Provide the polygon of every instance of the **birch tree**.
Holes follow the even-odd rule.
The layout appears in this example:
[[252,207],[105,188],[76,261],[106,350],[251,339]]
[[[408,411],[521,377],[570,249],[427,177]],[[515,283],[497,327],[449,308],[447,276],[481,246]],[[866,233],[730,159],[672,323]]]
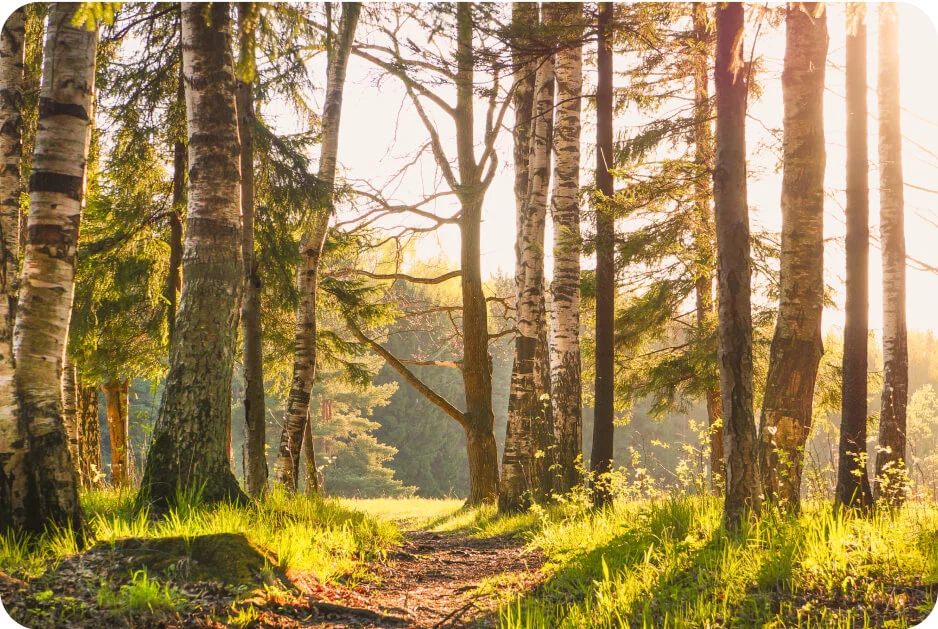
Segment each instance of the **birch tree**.
[[245,498],[231,471],[225,443],[231,404],[231,381],[237,331],[238,305],[242,288],[239,144],[235,100],[230,7],[226,2],[207,5],[186,2],[182,7],[182,32],[190,175],[184,252],[182,264],[183,283],[170,352],[170,366],[144,473],[139,503],[149,502],[158,510],[166,509],[180,492],[200,491],[206,502]]
[[0,160],[0,280],[0,529],[6,523],[4,514],[12,513],[13,503],[22,501],[26,491],[22,457],[25,453],[24,433],[17,417],[14,375],[13,333],[18,285],[20,189],[20,163],[22,156],[22,116],[26,14],[25,7],[20,7],[13,12],[3,26],[0,35]]
[[753,412],[751,281],[751,264],[746,175],[746,147],[745,132],[748,80],[742,53],[745,17],[742,3],[718,4],[716,11],[716,48],[715,73],[716,119],[714,177],[714,197],[719,289],[719,353],[725,457],[725,482],[724,523],[731,528],[738,528],[748,512],[758,512],[762,491],[759,473],[758,443]]
[[78,476],[70,458],[63,420],[61,380],[74,288],[75,259],[84,193],[85,169],[91,135],[97,32],[73,24],[78,4],[57,3],[51,8],[44,51],[38,127],[29,186],[30,212],[13,340],[16,392],[24,455],[26,493],[12,495],[12,524],[34,532],[51,525],[70,527],[80,535],[84,532],[83,512],[78,499]]
[[823,107],[828,41],[826,10],[817,3],[788,4],[786,16],[786,48],[782,81],[784,108],[781,268],[779,313],[771,348],[760,426],[762,483],[767,499],[798,510],[805,445],[811,429],[814,388],[822,352],[821,319],[824,298],[823,231],[824,177],[826,160]]
[[551,283],[553,338],[551,365],[551,390],[557,446],[556,462],[560,466],[558,487],[561,492],[568,491],[582,480],[577,470],[578,459],[582,454],[582,392],[579,332],[580,324],[580,208],[579,204],[582,79],[582,61],[583,9],[578,3],[559,3],[553,6],[558,14],[557,22],[562,28],[561,48],[555,55],[555,72],[557,88],[557,106],[553,140],[554,172],[551,202],[551,213],[553,224],[553,278]]
[[[553,56],[549,54],[537,60],[527,161],[527,188],[517,223],[519,227],[516,246],[517,266],[517,321],[518,333],[515,339],[515,359],[512,374],[506,438],[499,491],[499,510],[512,511],[523,507],[529,498],[543,498],[551,489],[550,469],[554,455],[552,411],[550,389],[550,358],[547,346],[547,328],[544,267],[544,239],[549,193],[551,145],[553,132],[554,98],[554,69]],[[545,6],[541,23],[544,28],[550,24],[550,11]]]
[[906,312],[906,253],[904,227],[904,213],[898,41],[898,16],[894,5],[884,3],[879,6],[879,60],[878,77],[880,200],[880,232],[882,248],[883,286],[883,388],[881,404],[879,442],[875,465],[875,496],[894,504],[901,504],[904,498],[906,478],[906,410],[908,398],[908,358]]
[[327,36],[327,85],[322,117],[322,140],[318,176],[320,200],[310,227],[303,235],[300,243],[301,265],[297,270],[297,284],[300,300],[296,316],[296,340],[292,380],[275,469],[277,481],[292,490],[296,491],[300,470],[300,456],[306,424],[309,419],[310,393],[315,382],[317,323],[316,319],[320,264],[333,210],[333,198],[339,141],[339,129],[346,72],[361,8],[361,3],[345,3],[336,34],[331,34],[331,24]]

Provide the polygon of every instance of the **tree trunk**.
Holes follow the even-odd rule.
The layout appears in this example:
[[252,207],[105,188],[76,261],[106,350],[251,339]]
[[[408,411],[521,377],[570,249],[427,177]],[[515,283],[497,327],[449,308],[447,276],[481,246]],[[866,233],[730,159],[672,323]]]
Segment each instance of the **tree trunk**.
[[15,396],[13,338],[18,288],[19,230],[20,163],[22,156],[22,112],[24,67],[25,7],[20,7],[12,13],[3,26],[0,36],[0,160],[0,272],[0,531],[13,522],[7,518],[15,518],[14,505],[22,505],[26,492],[26,476],[23,464],[26,448],[24,426],[19,422]]
[[111,454],[111,467],[112,471],[111,482],[114,487],[125,487],[130,485],[129,464],[128,434],[129,426],[129,382],[125,380],[110,379],[102,388],[104,392]]
[[714,173],[714,197],[719,289],[719,362],[722,398],[725,476],[724,524],[731,529],[738,528],[748,512],[759,512],[762,492],[759,471],[758,445],[753,409],[751,290],[751,267],[746,175],[746,147],[745,132],[748,79],[742,56],[744,25],[744,8],[742,4],[726,3],[716,7],[716,58],[715,62],[716,130]]
[[[261,313],[261,285],[254,248],[254,183],[253,128],[255,121],[253,95],[253,81],[239,81],[237,99],[241,155],[242,251],[244,262],[244,293],[241,312],[245,390],[243,402],[245,415],[244,464],[245,487],[249,495],[258,496],[266,490],[268,471],[266,460],[266,420],[264,389]],[[251,7],[257,7],[252,3],[243,3],[238,5],[243,51],[253,56],[255,47],[254,26],[251,22]]]
[[824,175],[826,162],[823,109],[824,83],[828,42],[826,12],[821,6],[821,15],[816,15],[818,3],[787,6],[786,47],[782,80],[784,104],[783,178],[781,199],[783,223],[782,227],[779,316],[770,352],[770,360],[763,403],[760,432],[762,482],[767,499],[796,510],[799,506],[804,449],[811,427],[815,381],[822,352],[821,319],[824,291],[823,234]]
[[483,186],[474,154],[474,120],[473,101],[474,77],[473,26],[470,4],[458,3],[456,9],[457,34],[456,121],[457,155],[460,179],[463,184],[457,191],[462,209],[459,223],[461,242],[461,291],[463,310],[463,378],[466,401],[465,424],[470,475],[469,505],[495,501],[498,497],[498,470],[497,449],[494,434],[494,414],[492,406],[492,367],[488,347],[487,305],[481,276],[480,257]]
[[[165,292],[167,308],[168,339],[173,338],[179,293],[182,287],[181,269],[183,252],[182,240],[183,236],[182,215],[186,201],[186,174],[187,166],[186,145],[184,139],[186,129],[179,129],[177,140],[173,145],[174,160],[173,165],[172,196],[172,207],[169,214],[169,247],[170,251]],[[181,107],[185,109],[185,92],[181,60],[180,63],[180,73],[177,97]]]
[[605,201],[614,195],[613,178],[608,169],[614,166],[613,147],[613,76],[612,29],[613,3],[601,2],[599,9],[597,67],[598,83],[596,98],[597,116],[597,144],[596,187],[600,197],[596,207],[596,317],[595,340],[596,345],[594,427],[591,460],[591,472],[594,477],[594,499],[598,504],[609,503],[611,496],[602,481],[602,476],[612,470],[614,422],[614,342],[615,286],[614,251],[615,224],[613,210]]
[[877,499],[884,499],[895,506],[904,500],[907,481],[906,456],[906,410],[908,398],[908,362],[906,308],[906,259],[904,225],[904,210],[900,115],[898,32],[898,17],[895,6],[883,3],[879,9],[879,62],[878,85],[880,189],[880,226],[882,249],[883,287],[883,357],[884,369],[879,441],[879,448],[876,458],[875,490]]
[[239,149],[229,10],[227,3],[203,4],[184,3],[182,9],[183,60],[185,77],[190,175],[183,269],[184,281],[170,354],[170,364],[158,418],[146,464],[139,502],[149,501],[158,512],[169,506],[179,492],[200,491],[205,502],[245,499],[230,468],[226,444],[226,428],[231,406],[231,382],[237,332],[238,305],[242,286]]
[[78,466],[81,483],[84,488],[89,488],[99,486],[99,480],[102,476],[102,467],[100,443],[100,428],[98,412],[98,392],[97,387],[79,382],[77,386],[77,411],[79,423]]
[[[702,330],[708,317],[712,316],[714,311],[713,282],[715,271],[715,237],[711,204],[712,191],[713,139],[711,128],[712,109],[710,103],[708,70],[710,57],[710,39],[706,3],[698,2],[693,4],[693,26],[695,43],[698,47],[693,66],[694,90],[695,130],[694,134],[695,164],[699,170],[695,182],[695,208],[697,219],[695,242],[697,261],[697,277],[695,282],[697,326]],[[710,454],[711,490],[718,495],[722,492],[724,484],[721,394],[718,384],[714,383],[706,392]]]
[[567,492],[583,480],[577,466],[582,466],[582,392],[579,332],[580,324],[580,243],[579,177],[582,83],[582,44],[578,43],[583,34],[582,7],[577,3],[563,3],[559,20],[564,25],[565,45],[556,55],[557,109],[553,145],[555,163],[551,207],[553,226],[553,279],[551,284],[553,336],[553,349],[551,386],[554,420],[557,436],[557,462],[560,467],[557,487],[562,492]]
[[846,254],[845,315],[842,390],[842,416],[840,433],[838,473],[835,499],[838,504],[863,508],[870,506],[872,497],[867,469],[868,328],[869,196],[868,176],[867,71],[867,39],[864,7],[860,5],[847,5],[846,62],[847,157],[846,164],[846,227],[845,250]]
[[309,412],[310,394],[316,377],[317,297],[320,263],[333,209],[333,196],[339,136],[339,128],[346,71],[362,3],[345,3],[339,25],[338,42],[327,46],[328,59],[327,84],[322,120],[322,141],[318,179],[321,186],[321,201],[313,226],[301,239],[300,248],[302,263],[298,270],[297,285],[300,298],[296,319],[296,335],[293,374],[275,470],[277,481],[294,492],[297,487],[302,441]]
[[77,391],[77,373],[76,366],[71,364],[67,352],[64,358],[61,385],[62,405],[63,411],[62,415],[70,458],[80,476],[80,472],[78,464],[78,453],[79,431]]
[[[515,355],[509,397],[506,440],[503,454],[501,483],[499,489],[499,510],[514,511],[526,507],[529,501],[546,497],[553,486],[550,469],[554,456],[552,410],[550,402],[550,362],[546,339],[547,331],[544,271],[544,237],[548,201],[554,100],[554,74],[553,59],[549,57],[539,62],[536,72],[534,99],[534,120],[530,126],[528,186],[517,236],[516,252],[519,257],[516,307],[518,334],[515,341]],[[548,12],[545,8],[544,25],[548,22]]]
[[313,496],[320,495],[322,489],[319,482],[319,478],[311,427],[311,422],[309,420],[304,431],[303,448],[305,462],[305,486],[307,495]]
[[84,196],[84,178],[92,125],[91,117],[97,32],[71,26],[78,4],[57,3],[51,7],[44,52],[38,128],[30,180],[30,210],[21,286],[14,333],[15,379],[21,422],[28,438],[24,464],[28,481],[27,494],[13,506],[13,524],[36,532],[51,524],[70,528],[82,537],[85,533],[82,509],[78,499],[78,477],[69,455],[62,415],[61,376],[74,290],[74,276],[79,227]]

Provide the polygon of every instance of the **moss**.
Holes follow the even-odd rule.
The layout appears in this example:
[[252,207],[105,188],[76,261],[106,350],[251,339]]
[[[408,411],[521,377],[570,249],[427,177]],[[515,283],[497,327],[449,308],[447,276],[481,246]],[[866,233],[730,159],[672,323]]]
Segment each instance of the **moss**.
[[219,533],[192,537],[136,538],[120,539],[103,545],[123,560],[121,569],[139,570],[145,567],[152,574],[161,573],[192,581],[215,581],[231,586],[241,586],[254,587],[279,583],[289,585],[289,580],[272,555],[265,550],[253,544],[241,533]]

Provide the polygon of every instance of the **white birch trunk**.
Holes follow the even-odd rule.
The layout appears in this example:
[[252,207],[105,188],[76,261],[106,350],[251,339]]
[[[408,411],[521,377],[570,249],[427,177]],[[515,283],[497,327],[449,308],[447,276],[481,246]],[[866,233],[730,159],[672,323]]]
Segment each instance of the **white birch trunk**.
[[25,426],[29,444],[25,461],[29,483],[24,526],[37,531],[51,523],[83,532],[83,518],[78,496],[78,476],[70,459],[62,414],[61,377],[74,291],[74,270],[84,193],[85,167],[89,148],[97,34],[71,24],[78,4],[58,3],[50,8],[48,34],[45,42],[38,125],[30,185],[30,211],[14,337],[15,379],[22,421]]
[[582,79],[582,45],[576,43],[582,36],[582,7],[577,3],[556,4],[559,20],[564,26],[564,47],[556,55],[557,109],[553,143],[554,173],[551,209],[553,224],[553,279],[551,284],[553,333],[551,390],[558,449],[556,462],[560,465],[558,489],[568,491],[581,480],[577,467],[577,457],[582,455],[582,393],[579,333],[580,285],[580,248],[579,179]]
[[25,453],[25,434],[18,420],[14,381],[13,334],[18,285],[20,166],[22,155],[22,111],[24,59],[25,8],[21,7],[12,13],[3,26],[0,38],[0,261],[0,529],[6,522],[7,514],[12,514],[12,503],[21,502],[26,491],[23,457]]
[[527,499],[547,493],[552,485],[548,476],[553,453],[540,437],[546,433],[552,437],[553,429],[551,420],[549,354],[546,347],[546,310],[544,284],[544,235],[549,189],[554,96],[554,68],[552,56],[538,60],[534,97],[534,120],[531,126],[528,166],[528,189],[522,215],[519,220],[518,246],[517,319],[518,335],[516,341],[509,402],[506,437],[499,494],[499,509],[511,511],[523,507]]
[[293,491],[297,489],[300,467],[300,456],[305,428],[308,419],[311,391],[315,381],[317,324],[316,320],[320,262],[333,210],[333,192],[336,170],[342,102],[347,66],[361,8],[361,3],[348,3],[343,6],[343,13],[339,27],[339,40],[329,52],[327,86],[322,119],[322,139],[318,177],[322,190],[321,202],[312,226],[303,236],[300,243],[301,265],[297,272],[297,286],[300,299],[296,319],[296,335],[293,374],[278,454],[274,471],[277,482]]

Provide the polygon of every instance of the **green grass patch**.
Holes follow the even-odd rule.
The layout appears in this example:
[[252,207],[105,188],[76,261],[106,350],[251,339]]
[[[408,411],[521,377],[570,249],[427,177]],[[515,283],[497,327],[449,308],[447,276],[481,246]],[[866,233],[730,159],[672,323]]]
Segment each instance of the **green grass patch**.
[[[224,533],[241,533],[254,544],[274,554],[281,568],[313,573],[319,580],[329,582],[355,574],[361,574],[360,567],[364,562],[383,557],[389,548],[401,541],[402,535],[396,523],[349,507],[336,499],[321,499],[275,491],[245,506],[225,504],[201,505],[196,495],[183,500],[163,518],[151,518],[147,512],[135,512],[133,508],[134,492],[129,490],[102,489],[83,493],[82,500],[95,539],[106,542],[127,538],[147,539],[177,537],[187,538]],[[72,536],[62,531],[31,539],[12,533],[0,535],[0,570],[17,577],[32,579],[55,567],[56,562],[77,552]]]
[[532,534],[531,545],[546,554],[550,576],[538,590],[503,607],[499,615],[501,628],[540,627],[839,627],[910,626],[926,615],[934,601],[938,579],[938,507],[912,504],[897,512],[881,511],[871,518],[835,513],[827,503],[809,503],[799,516],[771,512],[734,535],[720,527],[721,503],[712,498],[686,497],[663,500],[622,503],[594,513],[549,513]]
[[151,613],[170,612],[180,609],[186,600],[178,591],[167,584],[162,584],[156,579],[150,578],[145,569],[134,573],[130,583],[123,585],[116,591],[107,583],[103,583],[98,591],[97,600],[99,606],[105,608],[127,613]]

